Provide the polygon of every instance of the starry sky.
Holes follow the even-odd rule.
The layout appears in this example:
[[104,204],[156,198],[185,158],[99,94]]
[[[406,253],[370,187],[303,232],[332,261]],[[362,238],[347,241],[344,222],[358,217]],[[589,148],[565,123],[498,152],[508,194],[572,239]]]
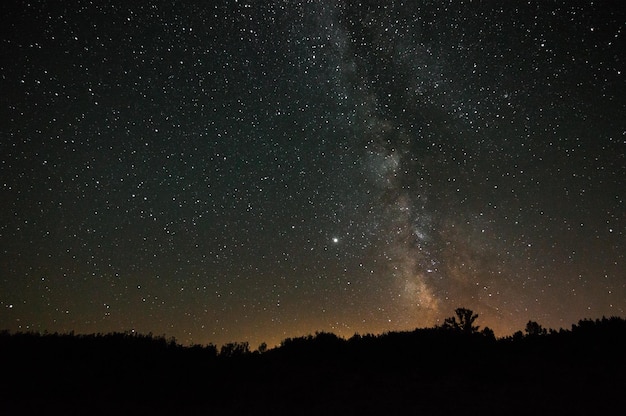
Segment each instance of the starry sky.
[[489,326],[501,337],[520,329],[531,319],[551,328],[568,327],[582,317],[624,316],[626,307],[626,41],[626,15],[619,1],[381,1],[365,0],[65,1],[6,1],[0,3],[0,327],[16,331],[135,332],[174,335],[181,343],[268,342],[325,330],[343,336],[435,326],[461,305],[480,313],[479,324]]

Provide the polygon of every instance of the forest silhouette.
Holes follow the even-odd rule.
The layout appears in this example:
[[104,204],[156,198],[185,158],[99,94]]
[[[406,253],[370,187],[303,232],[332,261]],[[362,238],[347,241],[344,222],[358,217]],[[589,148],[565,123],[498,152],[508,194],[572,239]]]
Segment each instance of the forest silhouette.
[[86,335],[0,332],[2,367],[0,379],[0,414],[132,415],[189,414],[218,415],[382,415],[404,414],[443,415],[529,414],[572,415],[607,414],[623,411],[626,380],[626,320],[617,317],[581,320],[570,329],[548,330],[531,320],[524,330],[498,340],[490,329],[476,326],[478,316],[468,309],[460,308],[440,326],[378,335],[357,335],[345,340],[331,333],[321,332],[309,336],[285,339],[279,346],[269,349],[263,344],[253,351],[247,343],[229,343],[218,348],[214,345],[181,346],[172,338],[130,332]]

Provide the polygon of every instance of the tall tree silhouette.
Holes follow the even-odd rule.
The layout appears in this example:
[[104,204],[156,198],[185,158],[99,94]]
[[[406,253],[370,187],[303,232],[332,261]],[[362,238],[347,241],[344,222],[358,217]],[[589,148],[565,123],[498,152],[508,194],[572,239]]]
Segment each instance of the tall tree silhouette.
[[445,319],[443,326],[443,328],[457,331],[469,334],[478,332],[480,326],[475,326],[473,325],[477,318],[478,318],[478,314],[475,314],[472,310],[464,308],[456,308],[455,311],[456,316],[450,317]]
[[525,331],[528,337],[529,336],[533,336],[546,335],[548,331],[544,328],[538,323],[534,321],[529,321],[526,325]]

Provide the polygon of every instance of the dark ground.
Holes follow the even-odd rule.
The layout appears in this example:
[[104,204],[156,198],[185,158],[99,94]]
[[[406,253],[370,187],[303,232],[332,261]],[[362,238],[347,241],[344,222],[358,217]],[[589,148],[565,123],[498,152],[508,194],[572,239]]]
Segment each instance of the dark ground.
[[403,333],[391,333],[379,336],[356,336],[346,341],[326,333],[283,341],[281,347],[264,352],[248,352],[246,344],[233,344],[218,353],[216,347],[181,347],[170,339],[132,334],[113,334],[89,336],[18,334],[3,333],[0,337],[2,364],[0,387],[0,414],[129,415],[190,414],[217,415],[340,415],[418,414],[422,415],[481,414],[584,415],[623,412],[626,387],[626,321],[619,318],[583,321],[569,330],[534,336],[517,336],[498,340],[480,333],[470,335],[441,329],[424,329]]

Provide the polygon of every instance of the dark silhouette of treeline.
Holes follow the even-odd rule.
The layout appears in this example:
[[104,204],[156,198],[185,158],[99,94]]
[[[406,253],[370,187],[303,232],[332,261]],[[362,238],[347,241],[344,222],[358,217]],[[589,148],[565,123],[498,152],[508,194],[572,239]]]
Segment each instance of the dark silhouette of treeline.
[[625,407],[626,377],[626,320],[616,317],[580,321],[570,329],[548,330],[531,320],[524,330],[498,340],[490,329],[476,326],[477,314],[461,307],[442,326],[378,335],[356,335],[346,340],[326,331],[303,337],[285,339],[278,347],[269,349],[263,344],[253,351],[247,343],[232,343],[221,346],[180,346],[173,338],[133,333],[82,335],[68,334],[0,333],[0,414],[129,415],[191,414],[216,415],[382,415],[405,414],[445,415],[523,414],[578,415],[623,413]]

